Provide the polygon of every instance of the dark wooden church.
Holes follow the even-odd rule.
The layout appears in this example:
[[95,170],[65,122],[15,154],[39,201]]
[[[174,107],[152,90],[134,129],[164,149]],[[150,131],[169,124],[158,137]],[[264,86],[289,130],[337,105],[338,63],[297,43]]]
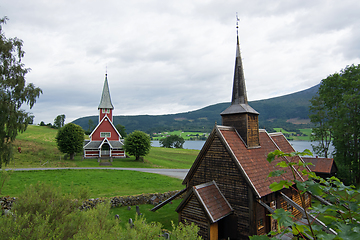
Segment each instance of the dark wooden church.
[[[248,239],[248,236],[264,234],[277,227],[277,222],[267,215],[277,208],[283,208],[287,211],[292,211],[299,219],[302,214],[295,206],[301,202],[296,190],[284,189],[273,193],[269,188],[270,183],[287,178],[292,179],[291,171],[280,177],[267,178],[270,172],[277,169],[276,164],[283,159],[277,159],[270,164],[267,160],[268,153],[278,149],[284,152],[291,152],[295,151],[282,133],[268,133],[264,130],[259,129],[258,118],[259,113],[248,105],[242,61],[240,53],[239,40],[237,35],[236,59],[233,84],[232,103],[226,110],[221,113],[222,119],[222,125],[215,125],[211,133],[188,173],[183,182],[187,190],[186,195],[176,210],[179,215],[179,221],[193,222],[198,225],[200,229],[199,234],[205,239]],[[308,207],[310,204],[310,196],[306,194],[305,199]],[[299,172],[295,169],[298,180],[304,180]],[[285,159],[289,161],[298,161],[299,157]]]

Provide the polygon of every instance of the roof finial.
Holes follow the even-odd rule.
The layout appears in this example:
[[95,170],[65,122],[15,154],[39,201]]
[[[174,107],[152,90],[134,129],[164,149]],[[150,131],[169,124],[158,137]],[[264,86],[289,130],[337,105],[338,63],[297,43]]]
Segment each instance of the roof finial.
[[107,77],[107,65],[106,68],[106,74],[105,74]]
[[238,13],[236,11],[236,31],[238,36],[238,24],[240,20],[238,17]]

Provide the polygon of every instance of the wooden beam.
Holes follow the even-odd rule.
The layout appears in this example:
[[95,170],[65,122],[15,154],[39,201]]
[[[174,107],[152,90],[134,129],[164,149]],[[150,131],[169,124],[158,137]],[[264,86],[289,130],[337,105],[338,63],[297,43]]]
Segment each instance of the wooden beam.
[[154,212],[162,207],[177,197],[182,194],[188,189],[186,188],[182,190],[174,195],[163,202],[157,205],[153,208],[150,210]]

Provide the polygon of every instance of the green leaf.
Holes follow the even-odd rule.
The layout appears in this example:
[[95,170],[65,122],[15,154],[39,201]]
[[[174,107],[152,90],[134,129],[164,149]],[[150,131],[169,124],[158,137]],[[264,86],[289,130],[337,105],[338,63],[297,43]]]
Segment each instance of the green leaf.
[[275,165],[283,168],[286,168],[290,166],[290,163],[289,163],[285,161],[282,161],[278,163]]
[[270,172],[268,176],[269,177],[275,177],[280,176],[286,172],[285,170],[277,170]]
[[269,186],[271,190],[275,192],[276,191],[280,190],[284,188],[289,188],[292,184],[292,183],[286,180],[281,180],[279,183],[275,182],[271,184],[269,185],[271,186]]
[[295,223],[293,221],[293,216],[290,212],[283,210],[285,209],[280,208],[278,209],[276,209],[274,214],[271,215],[274,220],[275,218],[278,222],[280,226],[286,227],[290,227],[294,225]]

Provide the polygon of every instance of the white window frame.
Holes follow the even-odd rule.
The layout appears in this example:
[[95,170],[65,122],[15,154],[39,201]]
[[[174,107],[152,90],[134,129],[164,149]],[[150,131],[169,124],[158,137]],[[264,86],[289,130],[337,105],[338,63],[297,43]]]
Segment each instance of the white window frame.
[[110,109],[104,108],[106,109],[102,109],[102,113],[110,113]]
[[103,138],[110,138],[111,136],[111,132],[100,132],[100,137]]

